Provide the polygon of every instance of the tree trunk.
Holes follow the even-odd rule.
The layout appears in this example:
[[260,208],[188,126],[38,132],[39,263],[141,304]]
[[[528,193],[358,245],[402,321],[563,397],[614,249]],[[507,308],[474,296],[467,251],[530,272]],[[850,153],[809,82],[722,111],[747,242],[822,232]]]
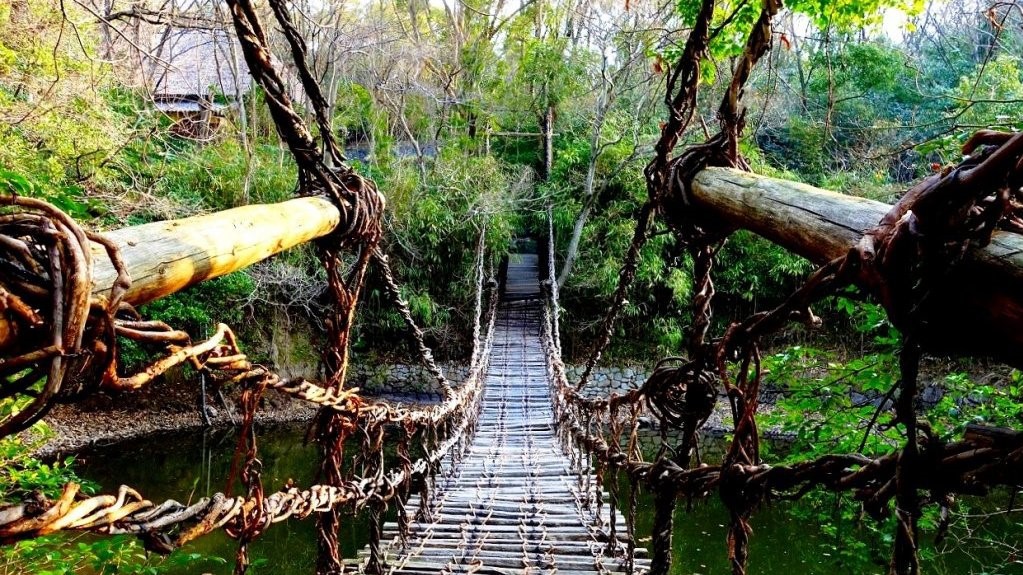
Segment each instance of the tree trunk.
[[548,105],[540,119],[540,124],[542,143],[542,160],[543,164],[541,174],[541,180],[546,181],[550,179],[553,166],[553,137],[554,115],[554,106]]
[[557,279],[559,290],[563,288],[571,274],[577,256],[582,234],[592,208],[594,201],[595,174],[599,151],[599,147],[591,146],[591,158],[588,164],[586,178],[584,184],[584,204],[574,223],[573,230],[562,267]]
[[[694,207],[732,226],[749,230],[818,264],[843,256],[857,243],[864,231],[873,227],[890,208],[888,204],[819,189],[806,185],[723,168],[708,168],[697,174],[693,180],[692,197]],[[1023,270],[1023,235],[998,231],[988,246],[972,248],[960,263],[952,269],[942,285],[935,288],[930,295],[930,305],[938,305],[944,312],[929,319],[922,343],[928,351],[993,357],[1016,367],[1023,367]]]
[[[607,112],[613,99],[612,95],[607,92],[608,87],[606,83],[597,104],[597,111],[593,124],[589,147],[590,156],[588,161],[583,193],[584,204],[578,215],[573,228],[573,232],[567,249],[563,265],[557,279],[559,289],[564,288],[573,268],[584,228],[594,202],[595,182],[597,164],[603,149],[600,143],[600,136]],[[607,58],[604,62],[606,75]]]
[[[339,225],[340,212],[328,199],[307,197],[274,204],[244,206],[210,214],[127,227],[103,234],[118,246],[132,279],[132,284],[124,298],[127,303],[139,305],[164,297],[194,284],[240,270],[289,248],[329,234]],[[94,296],[105,297],[116,276],[114,269],[99,246],[93,246],[93,274]]]
[[571,273],[578,254],[578,250],[582,234],[592,206],[592,197],[586,197],[584,206],[577,217],[573,227],[573,232],[568,245],[564,262],[557,280],[559,290],[564,287]]

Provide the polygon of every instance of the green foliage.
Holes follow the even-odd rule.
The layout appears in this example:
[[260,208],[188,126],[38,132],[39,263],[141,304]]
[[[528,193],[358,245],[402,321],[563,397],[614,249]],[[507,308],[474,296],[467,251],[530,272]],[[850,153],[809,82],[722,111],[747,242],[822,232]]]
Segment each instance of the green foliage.
[[[88,25],[79,24],[75,34],[71,32],[53,3],[45,0],[28,0],[8,7],[0,16],[0,115],[7,120],[0,124],[0,165],[10,170],[31,175],[35,180],[60,188],[92,178],[104,179],[107,158],[127,136],[128,121],[107,105],[105,94],[109,81],[105,67],[99,63],[94,54],[95,38]],[[74,19],[82,15],[75,6],[66,6],[67,14]]]
[[902,49],[880,40],[855,43],[828,44],[813,52],[801,66],[807,70],[805,80],[801,73],[800,113],[788,115],[781,125],[771,125],[758,136],[758,140],[771,162],[801,173],[810,183],[844,190],[861,190],[881,187],[890,180],[891,159],[878,152],[879,144],[887,144],[894,125],[911,122],[929,104],[917,89],[918,81]]
[[[780,431],[785,440],[779,443],[762,444],[769,448],[766,461],[791,464],[833,453],[862,453],[872,457],[892,452],[906,442],[902,428],[894,424],[893,406],[898,394],[898,353],[902,341],[879,305],[838,297],[834,307],[867,342],[868,352],[846,360],[837,353],[798,345],[763,358],[766,388],[781,394],[771,409],[761,410],[760,425]],[[1023,419],[1019,407],[1023,397],[1023,376],[1014,369],[1005,382],[990,378],[988,383],[977,383],[965,372],[955,371],[929,383],[925,367],[921,384],[939,387],[941,399],[934,404],[920,403],[918,407],[941,442],[960,438],[967,423],[981,423],[997,426],[1018,426]],[[827,537],[815,542],[820,552],[837,560],[853,572],[871,572],[886,561],[883,552],[891,546],[894,524],[891,514],[883,521],[864,520],[861,504],[845,496],[812,491],[786,511],[797,519],[816,524]],[[938,510],[929,505],[919,523],[924,534],[920,558],[940,566],[942,553],[955,549],[955,545],[931,544],[929,534],[938,530]],[[971,512],[983,517],[972,501],[959,502],[959,518],[951,529],[969,533],[981,527],[970,518]],[[996,541],[1015,528],[1008,525],[984,532],[984,541]],[[971,557],[985,573],[993,562],[1003,560],[997,553],[990,557]]]
[[[411,158],[379,166],[375,175],[381,188],[387,190],[389,210],[386,217],[392,266],[403,287],[403,295],[415,317],[442,355],[458,355],[468,348],[463,343],[472,322],[475,271],[473,267],[475,250],[481,228],[486,226],[488,252],[499,256],[507,251],[518,221],[509,204],[515,199],[507,167],[493,157],[476,156],[455,147],[446,147],[430,164],[425,182],[420,182],[418,171]],[[364,349],[373,341],[407,341],[401,320],[388,302],[378,278],[371,277],[362,319],[357,328],[357,348]]]
[[724,296],[746,301],[752,301],[757,298],[766,303],[783,298],[813,269],[811,263],[749,232],[739,232],[732,235],[719,254],[715,276],[718,291]]
[[866,353],[844,360],[835,352],[798,345],[764,358],[765,383],[783,393],[774,410],[765,416],[768,425],[777,426],[792,438],[791,456],[796,458],[840,452],[861,452],[873,455],[898,443],[900,436],[894,428],[881,425],[874,417],[879,405],[890,408],[898,372],[898,353],[902,338],[891,324],[883,308],[877,304],[860,302],[844,297],[835,297],[834,304],[838,315],[845,317],[850,327],[869,343]]
[[242,322],[244,312],[242,306],[254,289],[253,279],[244,271],[239,271],[225,276],[197,284],[187,289],[145,305],[139,310],[145,317],[163,321],[176,328],[200,337],[209,332],[219,323],[236,325]]
[[[566,339],[567,353],[577,355],[588,352],[587,343],[575,348],[575,343],[589,342],[595,337],[610,300],[617,286],[622,260],[633,238],[636,214],[646,193],[639,160],[634,160],[609,174],[592,207],[592,215],[585,227],[579,253],[570,282],[562,294],[564,329],[573,336]],[[613,361],[631,357],[646,357],[652,354],[673,354],[678,352],[684,330],[687,303],[685,295],[690,291],[690,270],[682,260],[676,260],[672,236],[662,234],[651,237],[641,251],[634,285],[616,328],[613,345],[606,355]],[[556,177],[538,190],[544,200],[553,202],[553,217],[559,255],[565,252],[577,215],[582,208],[576,187],[566,183],[580,180],[587,158],[577,140],[562,138],[556,151]],[[607,167],[616,166],[626,152],[612,149],[607,153]],[[537,213],[531,227],[541,230],[546,228],[545,214]],[[649,342],[657,342],[656,348],[651,350]]]
[[569,38],[560,37],[552,39],[544,38],[527,40],[524,44],[519,70],[518,82],[531,88],[535,108],[541,110],[549,106],[556,107],[581,89],[580,79],[583,71],[581,57],[586,53],[570,50]]
[[83,190],[76,186],[68,186],[60,188],[46,185],[40,185],[22,174],[0,168],[0,193],[41,199],[51,203],[72,217],[78,219],[87,219],[102,212],[102,206],[97,202],[85,196]]
[[338,100],[335,105],[337,110],[334,117],[334,126],[340,133],[342,141],[363,141],[372,140],[386,132],[386,117],[379,112],[374,102],[373,96],[364,86],[350,81],[340,86],[338,90]]
[[[388,199],[386,242],[405,299],[440,356],[464,355],[472,310],[473,248],[485,224],[490,254],[506,253],[514,236],[546,231],[545,204],[552,203],[558,252],[563,254],[579,212],[591,209],[574,273],[562,294],[566,350],[577,357],[588,351],[618,282],[620,266],[633,236],[635,215],[647,195],[642,173],[661,113],[658,92],[662,79],[613,78],[634,91],[618,94],[597,137],[601,150],[593,199],[581,194],[591,156],[592,123],[604,55],[568,33],[574,17],[559,3],[528,4],[499,31],[486,15],[488,6],[472,0],[465,7],[453,42],[442,10],[431,8],[405,22],[404,6],[379,8],[382,27],[402,25],[416,40],[394,39],[400,49],[430,47],[417,53],[414,87],[400,84],[407,63],[382,66],[353,53],[354,68],[340,69],[333,120],[342,142],[370,148],[357,168],[377,181]],[[95,56],[96,32],[83,25],[77,47],[51,1],[0,3],[0,116],[0,190],[47,199],[80,220],[106,215],[110,226],[291,197],[297,175],[290,155],[278,140],[258,89],[245,98],[250,134],[231,133],[229,112],[224,133],[207,142],[186,141],[170,133],[170,120],[151,110],[142,95],[113,82]],[[778,33],[769,73],[756,74],[746,92],[750,136],[741,149],[757,171],[860,195],[884,198],[892,185],[922,174],[930,162],[954,161],[966,133],[978,126],[1021,127],[1023,91],[1018,50],[1004,49],[985,62],[977,61],[968,33],[910,55],[905,46],[871,37],[886,7],[919,13],[921,0],[791,0],[786,6],[810,23],[797,48],[786,49]],[[798,345],[765,357],[766,385],[785,392],[762,423],[782,429],[792,440],[776,457],[786,463],[833,451],[881,453],[903,442],[884,407],[894,392],[900,338],[879,306],[838,296],[824,313],[854,335],[835,338],[841,343],[858,339],[861,354]],[[608,354],[612,361],[679,353],[689,326],[694,267],[670,233],[656,227],[640,254],[637,274]],[[720,323],[778,302],[810,271],[810,264],[748,233],[737,233],[720,252],[715,271]],[[205,561],[198,555],[179,553],[163,563],[147,558],[134,540],[117,538],[73,542],[50,537],[4,549],[9,571],[38,573],[157,573],[167,565]],[[943,397],[926,415],[941,438],[955,437],[967,422],[1020,425],[1021,375],[1014,371],[1008,382],[980,380],[963,371],[942,378]],[[256,282],[240,272],[147,305],[142,313],[202,338],[220,321],[241,326]],[[828,537],[820,552],[836,554],[852,573],[877,570],[874,550],[890,546],[891,525],[857,521],[858,507],[848,500],[813,495],[794,512]],[[704,104],[715,100],[761,9],[760,2],[719,1],[713,25],[717,31],[703,67]],[[29,445],[0,441],[0,492],[13,498],[38,489],[54,497],[66,481],[78,480],[67,462],[45,463],[27,456]],[[385,297],[380,277],[369,276],[354,342],[360,352],[402,353],[405,328]],[[556,108],[555,160],[550,180],[535,186],[529,169],[539,155],[539,138],[519,136],[538,130],[538,112]],[[889,150],[947,129],[948,134],[917,150],[898,174]],[[692,23],[699,1],[678,0],[677,19],[663,23],[672,30]],[[666,60],[677,56],[678,38],[652,35],[644,46],[662,46]],[[283,256],[311,277],[317,272],[308,249]],[[425,158],[400,157],[410,134],[431,148]],[[143,350],[123,341],[122,357],[129,365],[143,361]],[[316,357],[308,336],[294,349],[304,362]],[[105,205],[95,198],[119,195],[126,205]],[[611,42],[607,54],[613,63],[623,57]],[[0,416],[17,405],[0,401]]]
[[945,439],[960,437],[968,424],[980,424],[993,426],[1018,428],[1023,422],[1023,411],[1019,408],[1023,401],[1023,381],[1018,370],[1011,373],[1009,382],[1003,384],[979,383],[964,372],[954,372],[947,375],[943,383],[944,395],[935,407],[927,412],[928,419],[936,432]]
[[[886,9],[899,9],[909,15],[919,14],[925,6],[924,0],[796,0],[784,2],[785,9],[807,17],[817,30],[824,32],[850,33],[866,28],[875,28],[881,24]],[[711,29],[716,33],[711,38],[708,57],[701,61],[701,79],[707,84],[715,84],[718,78],[717,64],[741,54],[754,25],[761,15],[762,3],[737,0],[716,1]],[[685,24],[690,26],[694,24],[701,8],[702,0],[676,0],[676,10]],[[667,61],[674,61],[681,56],[681,44],[668,45],[660,54]],[[724,73],[724,81],[729,81],[728,74]]]
[[915,15],[922,12],[926,4],[925,0],[789,0],[785,6],[794,12],[809,17],[817,29],[822,30],[834,28],[842,32],[849,32],[880,25],[884,16],[885,10],[891,8],[898,9],[909,15]]
[[[282,201],[291,197],[295,186],[296,172],[291,155],[278,146],[258,145],[248,157],[238,139],[224,139],[214,144],[189,146],[179,151],[171,149],[163,153],[162,171],[157,184],[160,193],[179,202],[211,210],[220,210],[251,203],[269,203]],[[250,184],[246,190],[246,180]]]
[[[1003,128],[1018,128],[1023,111],[1023,72],[1020,67],[1020,58],[1010,54],[999,54],[982,67],[978,67],[974,73],[961,78],[953,93],[964,105],[965,111],[961,121],[965,123],[999,126]],[[967,107],[972,101],[976,103]]]
[[[703,79],[711,84],[716,78],[716,69],[714,61],[741,54],[750,31],[760,15],[761,6],[758,2],[729,1],[715,3],[713,20],[711,24],[711,30],[722,30],[719,34],[712,39],[710,46],[711,58],[700,62],[705,75]],[[695,23],[702,4],[702,0],[678,0],[677,9],[684,23],[691,26]],[[676,58],[681,55],[681,51],[670,55]]]
[[[30,455],[32,451],[42,445],[52,434],[44,423],[37,423],[32,428],[31,438],[24,436],[7,437],[0,440],[0,496],[9,502],[24,497],[33,492],[38,491],[51,499],[59,496],[64,485],[69,482],[76,482],[83,485],[83,491],[90,492],[93,486],[84,482],[72,472],[73,457],[51,463],[46,463]],[[0,401],[0,414],[4,417],[21,408],[27,399],[6,398]]]
[[169,572],[181,572],[182,568],[203,571],[210,563],[221,564],[227,563],[223,558],[179,551],[166,558],[145,552],[137,537],[125,535],[109,537],[86,537],[73,541],[64,535],[52,535],[20,542],[3,548],[0,574],[32,573],[38,575],[73,575],[83,573],[99,575],[158,575]]

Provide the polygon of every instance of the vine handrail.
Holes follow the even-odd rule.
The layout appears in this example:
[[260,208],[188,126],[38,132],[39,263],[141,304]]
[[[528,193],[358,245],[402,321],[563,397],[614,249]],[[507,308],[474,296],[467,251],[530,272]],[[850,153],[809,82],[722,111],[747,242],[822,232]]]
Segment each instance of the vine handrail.
[[[229,340],[234,352],[206,359],[202,367],[240,372],[231,379],[238,384],[272,389],[343,415],[352,427],[371,429],[391,425],[403,430],[404,452],[410,439],[418,434],[424,439],[424,456],[366,477],[353,478],[336,485],[315,485],[302,489],[290,485],[263,497],[246,497],[217,493],[186,506],[173,500],[156,504],[128,486],[122,486],[116,495],[99,495],[83,498],[78,484],[66,484],[59,499],[51,501],[41,497],[0,508],[0,542],[7,543],[65,530],[88,531],[109,534],[131,533],[141,536],[148,549],[164,553],[218,528],[240,532],[258,516],[261,529],[290,517],[305,518],[312,514],[349,506],[358,509],[372,502],[382,505],[404,496],[412,480],[421,480],[423,501],[442,460],[450,455],[455,462],[467,446],[473,428],[492,346],[498,294],[493,282],[485,282],[481,267],[476,282],[477,299],[486,291],[490,292],[488,308],[477,307],[475,325],[486,324],[474,339],[471,363],[465,380],[437,405],[415,406],[381,400],[367,402],[355,388],[335,390],[305,379],[283,380],[265,368],[249,364],[239,351],[229,328],[221,323],[208,348]],[[444,427],[447,437],[438,443],[435,435]]]

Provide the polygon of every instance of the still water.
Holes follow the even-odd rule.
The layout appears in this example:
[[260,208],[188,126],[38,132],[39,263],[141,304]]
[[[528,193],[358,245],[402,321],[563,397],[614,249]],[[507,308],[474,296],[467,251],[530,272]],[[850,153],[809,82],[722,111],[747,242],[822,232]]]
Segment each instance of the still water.
[[[887,573],[888,529],[873,531],[867,527],[873,520],[832,522],[820,520],[835,515],[836,496],[826,495],[812,501],[776,502],[754,513],[750,574],[784,574]],[[94,448],[80,454],[76,467],[80,475],[99,484],[104,492],[112,492],[121,484],[132,485],[152,501],[172,498],[184,502],[224,489],[236,440],[234,430],[193,430]],[[923,536],[924,573],[945,575],[974,574],[1023,575],[1023,559],[1014,553],[1023,546],[1023,513],[1008,513],[974,521],[973,539],[958,546],[965,532],[958,529],[936,550],[931,532]],[[724,575],[729,573],[725,544],[727,512],[715,496],[689,507],[681,501],[675,520],[674,573],[690,575]],[[254,574],[307,575],[313,572],[316,549],[313,519],[276,524],[250,546]],[[292,479],[299,485],[311,484],[319,461],[316,447],[304,444],[304,425],[260,429],[260,451],[264,469],[264,487],[269,493]],[[237,544],[219,531],[188,545],[179,553],[200,554],[206,557],[169,570],[172,575],[230,574]],[[341,540],[345,557],[353,557],[367,542],[368,524],[358,516],[346,522]],[[653,517],[651,497],[640,493],[636,528],[642,545],[650,532]],[[973,512],[992,512],[1010,499],[1004,494],[991,499]],[[714,459],[714,445],[705,446],[708,460]],[[993,543],[978,543],[987,538]]]

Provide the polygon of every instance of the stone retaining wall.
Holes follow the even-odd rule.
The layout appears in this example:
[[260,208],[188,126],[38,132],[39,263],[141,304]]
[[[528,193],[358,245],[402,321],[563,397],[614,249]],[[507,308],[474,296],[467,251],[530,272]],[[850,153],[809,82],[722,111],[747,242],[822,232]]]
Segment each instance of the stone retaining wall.
[[[440,385],[429,371],[424,366],[404,364],[354,364],[349,367],[348,385],[359,388],[368,395],[412,395],[425,399],[440,399],[442,395]],[[439,364],[446,378],[454,384],[463,380],[467,375],[468,370],[467,366],[445,363]]]
[[[605,396],[611,393],[624,393],[641,386],[645,381],[649,373],[644,366],[610,366],[608,367],[595,367],[582,394],[590,397]],[[586,367],[582,365],[566,365],[566,375],[570,384],[576,383]]]
[[[405,364],[353,364],[349,369],[349,385],[360,388],[369,395],[388,395],[392,394],[430,396],[440,397],[440,386],[424,366]],[[642,385],[647,376],[646,368],[639,366],[623,366],[621,367],[598,367],[592,372],[589,383],[583,392],[590,396],[601,396],[613,392],[623,393]],[[464,379],[467,374],[467,366],[445,363],[440,365],[446,377],[454,384]],[[583,371],[584,366],[571,365],[566,367],[566,373],[570,382],[576,381]]]

